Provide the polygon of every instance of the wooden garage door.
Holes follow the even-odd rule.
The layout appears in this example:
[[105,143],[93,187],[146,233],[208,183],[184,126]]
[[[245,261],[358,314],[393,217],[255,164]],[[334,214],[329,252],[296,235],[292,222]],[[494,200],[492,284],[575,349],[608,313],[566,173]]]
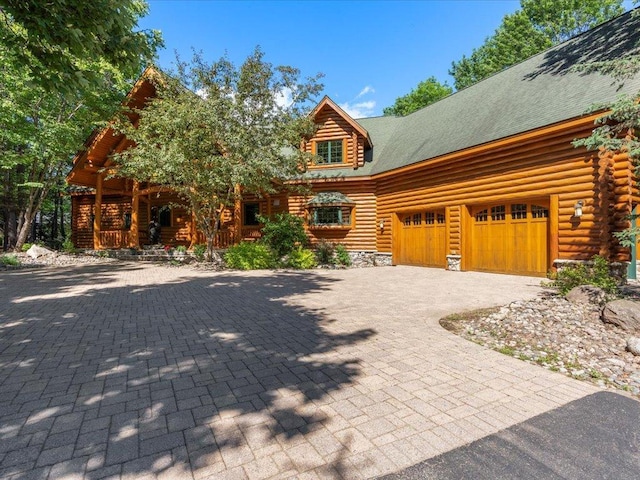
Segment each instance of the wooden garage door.
[[446,223],[444,209],[436,211],[422,211],[409,214],[400,214],[399,218],[401,222],[397,237],[394,241],[398,245],[393,249],[396,253],[394,264],[442,267],[446,266]]
[[548,228],[549,206],[547,202],[537,201],[523,203],[503,203],[495,205],[486,205],[472,208],[471,213],[470,265],[472,270],[542,276],[546,274],[548,267]]

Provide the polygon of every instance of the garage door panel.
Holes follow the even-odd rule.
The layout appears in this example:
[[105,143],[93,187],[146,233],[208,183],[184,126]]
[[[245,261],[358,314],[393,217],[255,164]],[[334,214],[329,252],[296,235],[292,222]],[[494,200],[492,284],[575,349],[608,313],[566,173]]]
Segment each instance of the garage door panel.
[[400,227],[394,240],[398,245],[396,251],[398,257],[393,259],[395,264],[442,267],[446,266],[446,227],[444,211],[425,211],[399,215]]
[[470,235],[470,265],[472,270],[532,275],[545,275],[548,264],[548,208],[542,201],[535,202],[474,207],[472,211],[472,225]]

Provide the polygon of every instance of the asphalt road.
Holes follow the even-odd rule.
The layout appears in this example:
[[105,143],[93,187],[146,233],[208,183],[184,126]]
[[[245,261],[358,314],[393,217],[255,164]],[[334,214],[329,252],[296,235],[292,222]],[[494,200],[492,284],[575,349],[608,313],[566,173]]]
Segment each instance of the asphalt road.
[[628,397],[610,392],[598,392],[462,447],[453,450],[413,466],[401,472],[382,477],[378,480],[453,479],[493,480],[500,479],[613,479],[617,480],[640,479],[640,402]]

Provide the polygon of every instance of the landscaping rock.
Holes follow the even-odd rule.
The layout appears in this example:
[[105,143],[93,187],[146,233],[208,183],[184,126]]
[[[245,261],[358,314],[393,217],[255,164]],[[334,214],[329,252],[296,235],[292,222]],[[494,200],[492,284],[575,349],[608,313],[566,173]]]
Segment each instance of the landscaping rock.
[[583,285],[575,287],[566,294],[567,300],[575,304],[604,304],[606,300],[606,295],[605,291],[598,287],[591,285]]
[[640,356],[636,356],[628,347],[630,335],[622,329],[601,321],[601,305],[591,303],[571,303],[564,297],[557,295],[545,295],[530,301],[520,301],[495,309],[490,313],[455,321],[455,329],[446,327],[470,340],[506,354],[579,379],[591,382],[602,387],[622,388],[635,395],[640,395]]
[[626,349],[635,356],[640,356],[640,338],[636,337],[632,337],[628,339],[627,338],[627,342]]
[[622,299],[610,302],[605,305],[601,317],[603,322],[611,324],[628,331],[636,331],[640,332],[640,302],[630,300]]
[[28,249],[26,253],[30,258],[35,259],[41,256],[44,256],[54,254],[55,252],[47,248],[39,246],[34,244]]

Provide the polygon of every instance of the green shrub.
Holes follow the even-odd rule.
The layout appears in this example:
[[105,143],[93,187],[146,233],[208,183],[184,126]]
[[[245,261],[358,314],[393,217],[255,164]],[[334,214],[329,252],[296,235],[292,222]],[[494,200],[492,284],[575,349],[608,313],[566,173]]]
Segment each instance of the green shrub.
[[334,265],[334,257],[335,245],[323,239],[316,244],[315,249],[315,253],[319,264],[324,265]]
[[23,252],[27,252],[31,246],[34,244],[30,243],[24,243],[21,248],[22,253]]
[[616,294],[618,291],[618,283],[615,278],[611,273],[610,264],[606,259],[596,254],[592,259],[592,265],[583,264],[583,263],[568,265],[556,273],[548,285],[557,289],[561,295],[565,295],[573,288],[580,285],[592,285],[601,288],[606,292],[610,294]]
[[193,252],[198,261],[204,261],[206,252],[207,250],[207,245],[205,244],[196,244],[193,249]]
[[262,231],[262,242],[269,246],[279,259],[293,251],[295,247],[302,245],[303,246],[308,243],[308,237],[304,228],[304,221],[301,217],[287,213],[280,213],[275,215],[271,218],[263,216],[258,217],[259,221],[264,224]]
[[345,246],[341,244],[335,245],[334,255],[335,253],[335,264],[347,267],[351,266],[352,262],[351,258]]
[[179,253],[186,253],[187,251],[187,247],[183,245],[179,245],[174,249]]
[[245,270],[274,268],[275,264],[275,260],[272,252],[267,245],[256,242],[242,242],[229,248],[225,254],[224,258],[227,265],[231,268]]
[[62,250],[66,253],[76,253],[76,249],[73,243],[70,238],[68,238],[63,242],[62,246]]
[[3,255],[1,256],[0,257],[0,264],[8,266],[18,266],[20,265],[20,261],[17,257],[16,255]]
[[310,269],[316,267],[317,265],[315,254],[312,250],[308,249],[298,246],[291,251],[286,258],[284,265],[287,267],[297,269]]

